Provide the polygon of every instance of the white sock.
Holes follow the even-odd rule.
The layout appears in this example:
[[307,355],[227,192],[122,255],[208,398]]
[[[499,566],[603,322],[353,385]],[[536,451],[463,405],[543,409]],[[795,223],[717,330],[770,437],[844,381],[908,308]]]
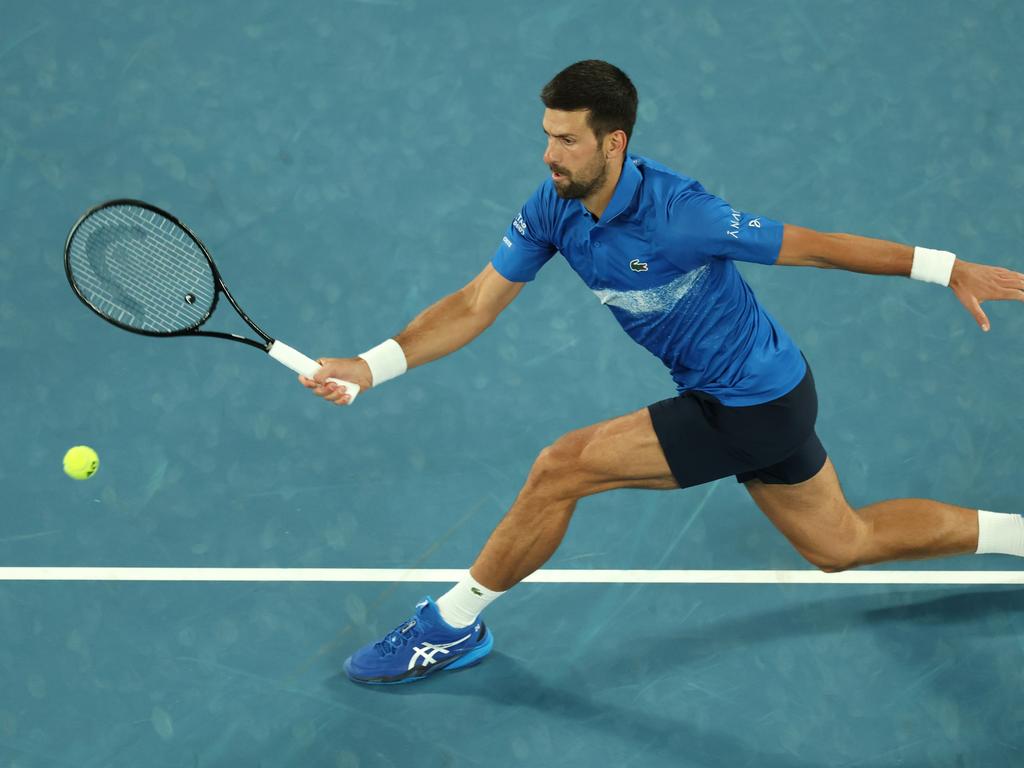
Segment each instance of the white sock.
[[435,602],[443,620],[454,628],[461,628],[473,624],[486,607],[504,592],[497,592],[489,590],[481,585],[467,572],[466,576]]
[[1024,557],[1024,517],[1014,514],[996,513],[979,509],[978,516],[979,532],[977,554],[995,553],[1006,554]]

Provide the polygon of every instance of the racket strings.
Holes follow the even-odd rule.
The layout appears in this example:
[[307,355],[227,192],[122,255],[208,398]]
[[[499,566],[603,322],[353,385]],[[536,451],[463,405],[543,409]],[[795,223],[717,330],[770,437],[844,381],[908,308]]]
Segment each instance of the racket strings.
[[117,205],[100,209],[83,221],[73,237],[69,252],[69,271],[74,282],[84,297],[97,311],[113,320],[136,329],[160,333],[171,333],[197,327],[208,315],[215,297],[213,272],[205,255],[188,234],[173,222],[148,209],[131,205]]

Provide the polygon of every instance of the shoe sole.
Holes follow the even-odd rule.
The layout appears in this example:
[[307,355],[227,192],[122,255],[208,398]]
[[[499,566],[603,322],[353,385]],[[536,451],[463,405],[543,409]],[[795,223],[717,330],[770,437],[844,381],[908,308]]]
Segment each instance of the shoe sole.
[[434,665],[425,669],[424,673],[417,676],[403,678],[396,680],[373,680],[360,678],[350,673],[347,660],[344,666],[344,670],[349,679],[357,683],[367,685],[396,685],[414,682],[422,680],[437,672],[446,671],[454,671],[475,666],[481,662],[485,656],[489,654],[493,647],[493,636],[488,628],[484,641],[478,647],[449,663],[442,665]]

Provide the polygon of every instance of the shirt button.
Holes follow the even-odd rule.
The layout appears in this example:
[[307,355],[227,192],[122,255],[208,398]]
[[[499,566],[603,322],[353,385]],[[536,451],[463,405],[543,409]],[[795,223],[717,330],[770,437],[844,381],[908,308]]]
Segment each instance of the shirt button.
[[597,248],[601,247],[601,243],[599,242],[595,242],[594,245],[595,248]]

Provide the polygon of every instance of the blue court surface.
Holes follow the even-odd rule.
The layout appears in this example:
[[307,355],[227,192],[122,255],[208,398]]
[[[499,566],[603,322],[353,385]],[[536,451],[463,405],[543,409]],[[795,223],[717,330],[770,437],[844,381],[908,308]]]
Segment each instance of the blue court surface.
[[[615,491],[583,500],[549,570],[567,578],[520,584],[487,611],[496,649],[480,666],[404,687],[359,688],[340,671],[346,656],[403,621],[421,596],[445,592],[450,570],[466,568],[515,497],[538,451],[568,431],[630,412],[676,393],[662,363],[634,344],[561,258],[553,259],[491,328],[467,348],[364,395],[351,409],[328,407],[257,350],[212,339],[147,339],[106,325],[74,298],[63,273],[63,239],[85,208],[113,197],[139,197],[174,212],[206,242],[237,300],[266,331],[312,356],[351,356],[400,331],[422,308],[465,284],[486,265],[520,206],[546,174],[539,88],[569,62],[600,57],[623,67],[641,92],[633,149],[695,178],[739,208],[793,224],[951,250],[965,259],[1023,270],[1024,103],[1019,35],[1024,9],[1018,2],[710,2],[580,3],[272,2],[88,3],[7,3],[0,28],[0,510],[0,768],[163,768],[448,766],[1005,767],[1024,765],[1024,612],[1019,559],[979,556],[872,567],[876,583],[790,577],[811,570],[732,479],[676,492]],[[1020,489],[1024,308],[1011,302],[986,304],[993,331],[983,335],[949,290],[898,278],[741,264],[744,277],[809,358],[820,395],[818,430],[853,505],[909,495],[1004,512],[1024,512]],[[60,472],[63,452],[76,443],[96,447],[102,468],[89,482],[74,482]],[[167,568],[165,581],[141,581],[128,571],[48,571],[44,568]],[[223,580],[212,569],[276,569],[272,580]],[[693,574],[768,571],[769,577],[710,584]],[[583,584],[568,575],[614,569],[617,579]],[[209,326],[242,331],[225,304]],[[677,574],[674,583],[644,583],[644,571]],[[329,575],[309,582],[291,578],[313,567]]]

